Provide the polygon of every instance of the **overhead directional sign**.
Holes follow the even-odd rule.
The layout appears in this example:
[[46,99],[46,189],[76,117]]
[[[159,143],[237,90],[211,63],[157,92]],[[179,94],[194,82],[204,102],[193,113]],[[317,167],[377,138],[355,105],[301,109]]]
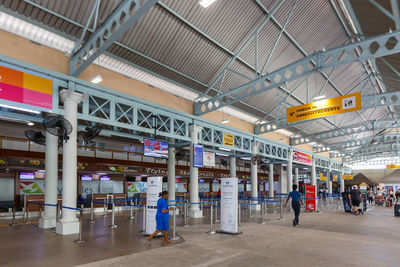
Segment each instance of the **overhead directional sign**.
[[326,99],[302,105],[288,108],[287,111],[287,122],[289,123],[306,120],[317,118],[359,110],[361,109],[361,92],[329,99]]
[[233,147],[234,145],[234,137],[233,135],[228,133],[224,133],[223,139],[224,143],[224,145]]
[[342,179],[345,180],[352,180],[353,179],[353,175],[342,175]]
[[400,164],[390,164],[392,165],[387,165],[386,168],[389,169],[400,169]]

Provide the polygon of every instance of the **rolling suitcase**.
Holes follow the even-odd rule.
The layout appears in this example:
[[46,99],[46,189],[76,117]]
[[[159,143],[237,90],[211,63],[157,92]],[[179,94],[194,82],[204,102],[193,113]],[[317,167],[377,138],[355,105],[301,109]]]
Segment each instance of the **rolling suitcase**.
[[395,204],[394,207],[394,216],[400,216],[400,204]]

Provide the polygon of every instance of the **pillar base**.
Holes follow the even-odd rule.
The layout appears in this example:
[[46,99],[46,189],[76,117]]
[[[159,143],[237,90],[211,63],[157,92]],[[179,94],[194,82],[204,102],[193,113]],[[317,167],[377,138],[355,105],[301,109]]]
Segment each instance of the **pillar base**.
[[79,232],[79,221],[65,222],[58,221],[56,225],[56,233],[59,234],[63,235],[78,234]]
[[258,211],[262,210],[261,209],[261,205],[259,204],[255,205],[251,205],[249,206],[251,210]]
[[39,223],[39,228],[46,229],[55,228],[56,226],[56,218],[54,217],[43,217],[45,218],[40,218]]
[[189,210],[189,217],[192,218],[202,218],[203,215],[202,210]]

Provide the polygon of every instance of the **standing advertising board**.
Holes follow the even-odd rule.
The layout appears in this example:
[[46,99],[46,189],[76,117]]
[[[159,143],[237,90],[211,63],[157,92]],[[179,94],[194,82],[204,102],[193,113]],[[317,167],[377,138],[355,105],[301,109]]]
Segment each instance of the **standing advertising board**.
[[215,154],[212,152],[203,151],[203,162],[204,166],[214,167],[215,165]]
[[146,234],[150,235],[151,234],[156,230],[156,218],[157,206],[157,202],[159,198],[159,195],[162,190],[162,177],[148,177],[147,182],[147,194],[146,215]]
[[306,185],[306,210],[309,211],[316,211],[316,190],[315,185]]
[[238,178],[222,178],[221,181],[221,223],[220,232],[235,234],[239,233],[238,232]]

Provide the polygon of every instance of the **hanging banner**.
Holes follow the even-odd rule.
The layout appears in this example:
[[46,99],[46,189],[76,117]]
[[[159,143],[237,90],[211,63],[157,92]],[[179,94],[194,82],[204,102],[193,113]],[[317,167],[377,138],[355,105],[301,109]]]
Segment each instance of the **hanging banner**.
[[400,169],[400,164],[390,164],[392,165],[387,165],[386,168],[389,169]]
[[233,147],[234,145],[234,135],[227,133],[224,132],[224,136],[223,137],[224,141],[224,145]]
[[338,175],[334,174],[336,175],[333,175],[332,180],[334,182],[338,182]]
[[206,166],[213,167],[215,166],[215,154],[213,152],[209,152],[205,151],[203,153],[203,163],[206,168]]
[[353,175],[343,175],[342,178],[344,180],[352,180],[353,179]]
[[329,99],[326,99],[306,104],[293,107],[287,108],[287,122],[289,123],[323,117],[327,116],[355,111],[361,109],[361,92],[356,93],[347,95]]
[[316,209],[316,189],[315,185],[306,185],[306,210],[311,211],[315,211]]
[[[52,108],[52,92],[53,88],[52,84],[52,80],[16,70],[2,66],[0,66],[0,104],[8,104],[12,106],[12,102],[28,105],[36,107],[44,111],[50,111]],[[11,102],[5,102],[10,100]]]
[[157,206],[157,202],[159,198],[159,195],[162,190],[162,177],[148,177],[147,182],[147,194],[146,215],[146,234],[150,235],[151,234],[156,230],[156,220]]
[[220,231],[223,232],[236,234],[240,232],[238,232],[238,178],[222,178],[221,181],[221,224]]
[[326,181],[326,176],[324,176],[324,173],[320,173],[320,180],[322,181]]
[[294,150],[293,151],[293,156],[292,158],[293,162],[299,163],[303,164],[312,165],[312,155],[302,152]]

